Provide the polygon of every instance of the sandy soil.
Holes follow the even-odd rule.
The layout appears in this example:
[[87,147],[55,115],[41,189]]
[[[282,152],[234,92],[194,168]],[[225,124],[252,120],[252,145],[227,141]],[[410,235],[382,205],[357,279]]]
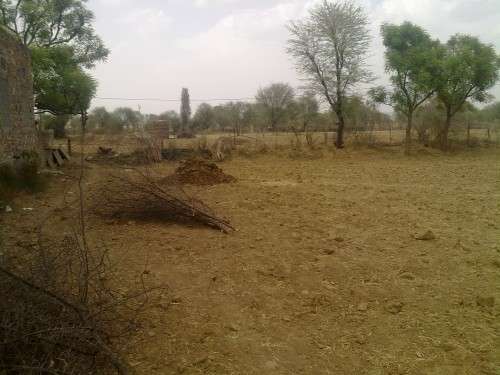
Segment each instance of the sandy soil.
[[[407,158],[398,151],[374,151],[325,153],[320,159],[306,160],[267,155],[251,158],[236,158],[220,165],[226,172],[237,177],[238,182],[210,187],[192,187],[188,189],[229,219],[237,227],[237,232],[226,235],[208,228],[164,223],[139,222],[119,223],[94,219],[89,223],[92,236],[105,242],[123,270],[140,271],[146,262],[151,279],[167,283],[174,297],[172,304],[151,307],[143,324],[144,328],[128,346],[129,359],[140,374],[409,374],[413,375],[500,374],[500,153],[491,149],[451,155],[423,153]],[[12,214],[1,217],[2,227],[11,231],[6,240],[13,241],[20,232],[29,233],[35,219],[64,204],[60,191],[74,194],[74,181],[63,176],[54,177],[54,190],[37,197],[24,197]],[[89,188],[94,188],[110,166],[89,165]],[[165,175],[171,173],[178,164],[165,162],[160,168]],[[62,209],[53,214],[61,224],[69,219]],[[437,238],[426,241],[415,239],[430,230]],[[35,211],[22,211],[21,207],[32,207]]]

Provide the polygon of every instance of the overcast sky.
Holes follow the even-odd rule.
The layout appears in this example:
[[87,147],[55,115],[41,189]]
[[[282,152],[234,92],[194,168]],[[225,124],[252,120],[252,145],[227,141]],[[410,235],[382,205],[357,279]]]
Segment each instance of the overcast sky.
[[[285,53],[287,34],[286,25],[289,20],[303,17],[314,0],[89,0],[89,5],[96,15],[96,29],[112,52],[108,61],[98,66],[93,72],[99,83],[98,97],[180,99],[181,87],[189,87],[192,99],[239,98],[253,98],[258,88],[273,82],[287,82],[296,87],[300,86],[300,78],[295,72],[293,63]],[[385,22],[399,23],[407,19],[420,25],[429,31],[434,38],[445,40],[451,35],[458,32],[475,35],[485,42],[494,44],[500,53],[500,0],[359,0],[369,14],[373,39],[370,62],[372,70],[379,78],[380,83],[386,82],[383,66],[383,49],[379,35],[380,25]],[[93,106],[104,105],[111,109],[120,106],[141,107],[142,113],[157,113],[172,109],[178,110],[179,103],[112,101],[96,99]],[[491,92],[500,99],[500,85]]]

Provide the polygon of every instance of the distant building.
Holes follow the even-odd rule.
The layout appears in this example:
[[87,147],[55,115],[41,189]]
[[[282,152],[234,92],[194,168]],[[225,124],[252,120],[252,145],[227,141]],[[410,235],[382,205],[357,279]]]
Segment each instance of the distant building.
[[37,144],[36,130],[34,120],[33,105],[34,101],[31,62],[29,50],[12,34],[0,26],[0,160],[9,159],[25,150],[34,150]]

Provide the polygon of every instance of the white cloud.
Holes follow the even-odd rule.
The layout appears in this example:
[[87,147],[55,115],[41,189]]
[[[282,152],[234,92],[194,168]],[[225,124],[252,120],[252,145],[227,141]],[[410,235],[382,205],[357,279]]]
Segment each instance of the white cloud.
[[[300,85],[300,81],[285,50],[288,36],[285,26],[289,20],[303,16],[310,5],[318,0],[185,0],[145,0],[140,2],[129,0],[89,0],[96,11],[98,29],[113,51],[110,62],[98,67],[96,75],[100,82],[99,96],[178,98],[181,87],[190,87],[192,97],[199,98],[222,97],[246,97],[254,95],[258,87],[276,81],[286,81],[296,86]],[[370,18],[373,41],[370,62],[375,73],[381,77],[381,82],[386,82],[383,66],[383,48],[379,35],[380,24],[384,22],[400,22],[408,20],[423,26],[435,37],[444,40],[456,32],[468,33],[479,36],[484,42],[495,43],[500,52],[500,6],[496,6],[500,0],[359,0],[366,8]],[[144,103],[143,110],[157,112],[167,109],[177,109],[178,104]],[[125,105],[129,103],[121,102],[112,105]],[[500,89],[495,92],[500,98]]]
[[212,5],[221,5],[233,3],[236,3],[242,0],[194,0],[194,2],[195,6],[200,7],[206,7]]

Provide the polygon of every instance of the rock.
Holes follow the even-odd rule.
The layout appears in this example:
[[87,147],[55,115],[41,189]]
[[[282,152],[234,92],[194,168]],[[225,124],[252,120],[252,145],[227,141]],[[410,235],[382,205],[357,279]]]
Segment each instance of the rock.
[[334,238],[335,241],[339,243],[345,242],[345,239],[342,237],[338,236]]
[[359,334],[355,336],[354,339],[355,342],[360,345],[365,345],[367,342],[366,336]]
[[265,369],[268,370],[277,370],[278,368],[278,363],[275,361],[267,361],[264,365]]
[[406,272],[402,274],[399,276],[403,279],[408,280],[415,280],[415,276],[411,273],[410,272]]
[[178,296],[173,296],[171,300],[171,304],[178,304],[182,303],[182,297]]
[[156,335],[154,331],[148,331],[148,336],[151,337],[155,337]]
[[385,308],[387,312],[392,313],[390,314],[396,315],[402,312],[404,305],[402,302],[391,302],[387,304]]
[[457,346],[453,343],[451,341],[448,341],[441,343],[440,346],[445,352],[449,352],[453,351],[457,349]]
[[364,302],[358,305],[357,310],[361,312],[366,312],[368,309],[368,304]]
[[14,212],[13,211],[13,210],[11,206],[7,205],[5,208],[5,212],[8,213]]
[[240,329],[238,325],[231,323],[227,325],[226,324],[226,328],[233,332],[238,332]]
[[495,298],[493,297],[483,297],[479,296],[476,298],[476,302],[477,306],[485,308],[493,308],[495,304]]
[[431,241],[436,239],[436,237],[434,233],[430,230],[429,230],[422,235],[418,236],[415,237],[416,240],[427,241]]
[[323,250],[323,253],[326,255],[332,255],[336,252],[335,251],[334,249],[325,249],[327,250]]
[[208,355],[200,357],[198,360],[197,359],[194,363],[195,366],[204,364],[205,363],[209,361],[210,360],[210,356]]

